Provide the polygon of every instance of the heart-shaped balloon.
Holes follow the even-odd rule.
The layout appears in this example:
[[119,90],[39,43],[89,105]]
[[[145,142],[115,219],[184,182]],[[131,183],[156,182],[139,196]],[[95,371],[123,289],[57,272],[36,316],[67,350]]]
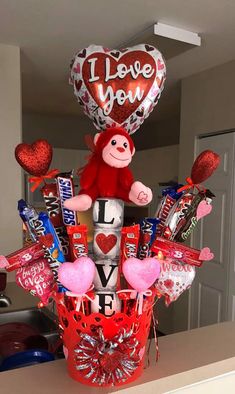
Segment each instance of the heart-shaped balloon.
[[30,174],[36,176],[41,176],[46,174],[48,170],[51,163],[53,151],[52,150],[52,146],[45,140],[37,140],[31,145],[24,143],[17,145],[15,152],[15,156],[17,161],[24,170]]
[[80,257],[72,263],[68,262],[61,264],[58,272],[58,276],[59,280],[64,287],[73,292],[79,295],[85,294],[90,288],[92,284],[95,274],[95,264],[90,258],[86,257]]
[[153,258],[146,258],[142,260],[135,258],[130,258],[125,260],[122,268],[124,277],[133,289],[134,289],[138,292],[143,292],[150,288],[159,276],[160,272],[160,264],[157,259]]
[[211,213],[212,209],[212,205],[208,203],[204,200],[200,202],[197,208],[196,215],[197,220],[198,220],[206,216]]
[[28,265],[18,269],[16,272],[16,282],[19,286],[28,291],[33,295],[39,297],[43,304],[46,304],[51,293],[52,289],[54,285],[54,276],[47,261],[44,259],[39,259]]
[[131,134],[135,132],[149,115],[157,103],[164,86],[166,70],[165,64],[162,55],[157,49],[152,46],[142,44],[130,48],[126,48],[122,50],[108,50],[101,46],[91,45],[77,53],[71,64],[71,82],[74,88],[74,92],[79,102],[83,107],[84,111],[93,121],[96,129],[103,130],[109,127],[122,126]]
[[161,271],[158,279],[155,285],[157,292],[161,295],[165,297],[165,302],[167,306],[172,302],[177,300],[182,293],[186,290],[190,288],[195,276],[195,267],[187,264],[181,264],[171,259],[167,259],[165,260],[158,260],[161,268]]

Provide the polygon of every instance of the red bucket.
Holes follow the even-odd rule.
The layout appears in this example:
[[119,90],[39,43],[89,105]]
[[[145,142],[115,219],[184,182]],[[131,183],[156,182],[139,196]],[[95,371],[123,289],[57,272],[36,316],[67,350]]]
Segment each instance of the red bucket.
[[153,297],[149,297],[144,300],[143,308],[143,312],[140,316],[136,308],[136,303],[132,301],[123,301],[123,309],[126,313],[120,312],[116,313],[111,317],[105,317],[103,314],[97,313],[86,314],[81,311],[77,312],[74,307],[73,301],[69,296],[56,297],[58,315],[63,342],[67,353],[67,363],[69,375],[74,379],[82,383],[87,385],[103,387],[108,386],[117,386],[130,383],[137,379],[141,374],[143,369],[146,344],[148,338],[152,313]]

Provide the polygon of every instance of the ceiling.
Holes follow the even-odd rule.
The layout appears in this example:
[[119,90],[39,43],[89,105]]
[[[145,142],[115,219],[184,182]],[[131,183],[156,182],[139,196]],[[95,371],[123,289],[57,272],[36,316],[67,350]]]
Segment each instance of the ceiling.
[[83,117],[81,110],[73,94],[72,87],[68,85],[69,69],[69,64],[73,54],[82,48],[94,43],[100,44],[111,48],[119,47],[122,43],[126,43],[157,21],[199,33],[202,38],[202,46],[191,49],[167,60],[167,80],[165,90],[159,103],[146,124],[159,121],[168,117],[176,117],[179,112],[180,98],[179,81],[183,78],[206,69],[231,60],[235,58],[235,47],[234,43],[235,29],[235,0],[229,0],[132,0],[48,0],[44,1],[26,0],[0,0],[0,7],[1,22],[0,27],[0,43],[20,46],[22,55],[22,76],[23,108],[25,112]]

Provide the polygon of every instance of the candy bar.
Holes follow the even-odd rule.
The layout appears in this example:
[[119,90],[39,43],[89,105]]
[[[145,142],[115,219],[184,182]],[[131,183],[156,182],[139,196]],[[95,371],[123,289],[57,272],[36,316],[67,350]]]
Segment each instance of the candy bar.
[[61,209],[60,200],[58,196],[57,186],[55,182],[50,184],[46,184],[41,190],[45,203],[47,209],[48,215],[52,223],[55,228],[63,226],[63,222]]
[[22,199],[18,201],[18,208],[19,214],[29,233],[30,237],[32,241],[36,241],[37,239],[37,235],[35,232],[34,225],[33,227],[32,221],[38,218],[38,214],[34,208],[29,205]]
[[55,230],[60,242],[60,244],[62,248],[63,254],[66,261],[70,261],[71,259],[70,246],[69,239],[68,235],[66,231],[66,227],[64,226],[60,226],[62,227],[56,227]]
[[185,223],[179,230],[175,238],[176,242],[184,242],[191,234],[196,226],[198,222],[197,215],[197,209],[201,201],[205,201],[209,206],[212,202],[212,198],[215,197],[213,193],[208,190],[204,191],[206,192],[200,193],[194,198],[194,199],[190,207],[186,216],[185,217]]
[[56,176],[57,182],[57,184],[58,194],[60,198],[61,206],[63,221],[65,225],[77,225],[77,219],[76,212],[65,208],[64,206],[64,202],[68,199],[74,197],[74,188],[71,171],[70,173],[62,173]]
[[120,261],[120,268],[121,268],[124,261],[130,257],[137,257],[139,239],[140,231],[140,226],[138,225],[135,225],[127,227],[123,227],[121,231],[121,247],[120,254],[121,252]]
[[174,206],[168,219],[164,230],[162,235],[166,238],[171,240],[175,239],[175,238],[179,231],[186,223],[186,217],[189,213],[189,209],[195,197],[195,195],[191,193],[187,193],[182,196]]
[[177,186],[165,188],[162,192],[162,196],[163,196],[159,204],[158,208],[156,212],[155,217],[159,219],[160,221],[157,227],[157,234],[159,237],[162,233],[164,229],[166,223],[173,207],[176,201],[181,197],[182,193],[177,193],[177,189],[182,185],[175,185]]
[[[59,240],[55,230],[47,214],[43,212],[40,212],[38,218],[32,221],[35,231],[39,239],[41,236],[45,236],[51,234],[53,239],[53,243],[49,246],[50,245],[45,245],[46,252],[45,253],[45,257],[48,261],[53,272],[55,280],[58,282],[58,269],[61,263],[63,263],[65,260]],[[59,285],[59,291],[63,291],[62,285]]]
[[87,235],[87,226],[85,225],[77,225],[75,226],[67,226],[67,234],[68,232],[70,246],[71,256],[72,261],[73,261],[80,257],[84,257],[87,256],[88,252]]
[[174,242],[161,237],[157,237],[152,246],[151,249],[154,255],[161,259],[166,258],[170,258],[183,263],[199,267],[202,265],[203,261],[199,259],[201,251],[184,245],[179,243]]
[[44,251],[42,247],[39,243],[34,243],[14,252],[7,256],[6,257],[8,264],[8,266],[6,266],[6,270],[9,272],[20,268],[26,265],[30,264],[36,260],[43,257],[44,255]]
[[140,225],[140,234],[139,245],[138,258],[143,259],[149,256],[150,256],[150,248],[156,237],[156,232],[157,226],[159,222],[159,219],[155,218],[145,218],[141,220]]

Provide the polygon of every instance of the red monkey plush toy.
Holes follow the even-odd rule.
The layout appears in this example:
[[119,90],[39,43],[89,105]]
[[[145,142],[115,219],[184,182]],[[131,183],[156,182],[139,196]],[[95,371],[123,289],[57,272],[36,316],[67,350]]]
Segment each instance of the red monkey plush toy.
[[145,205],[152,201],[152,193],[151,189],[147,187],[140,182],[134,180],[132,173],[128,167],[135,152],[135,148],[132,140],[128,133],[122,128],[111,128],[96,134],[94,140],[95,148],[89,161],[82,171],[80,177],[80,181],[81,189],[78,196],[66,200],[64,204],[66,208],[76,211],[85,211],[91,207],[93,201],[100,197],[118,198],[128,202],[132,202],[138,205]]

